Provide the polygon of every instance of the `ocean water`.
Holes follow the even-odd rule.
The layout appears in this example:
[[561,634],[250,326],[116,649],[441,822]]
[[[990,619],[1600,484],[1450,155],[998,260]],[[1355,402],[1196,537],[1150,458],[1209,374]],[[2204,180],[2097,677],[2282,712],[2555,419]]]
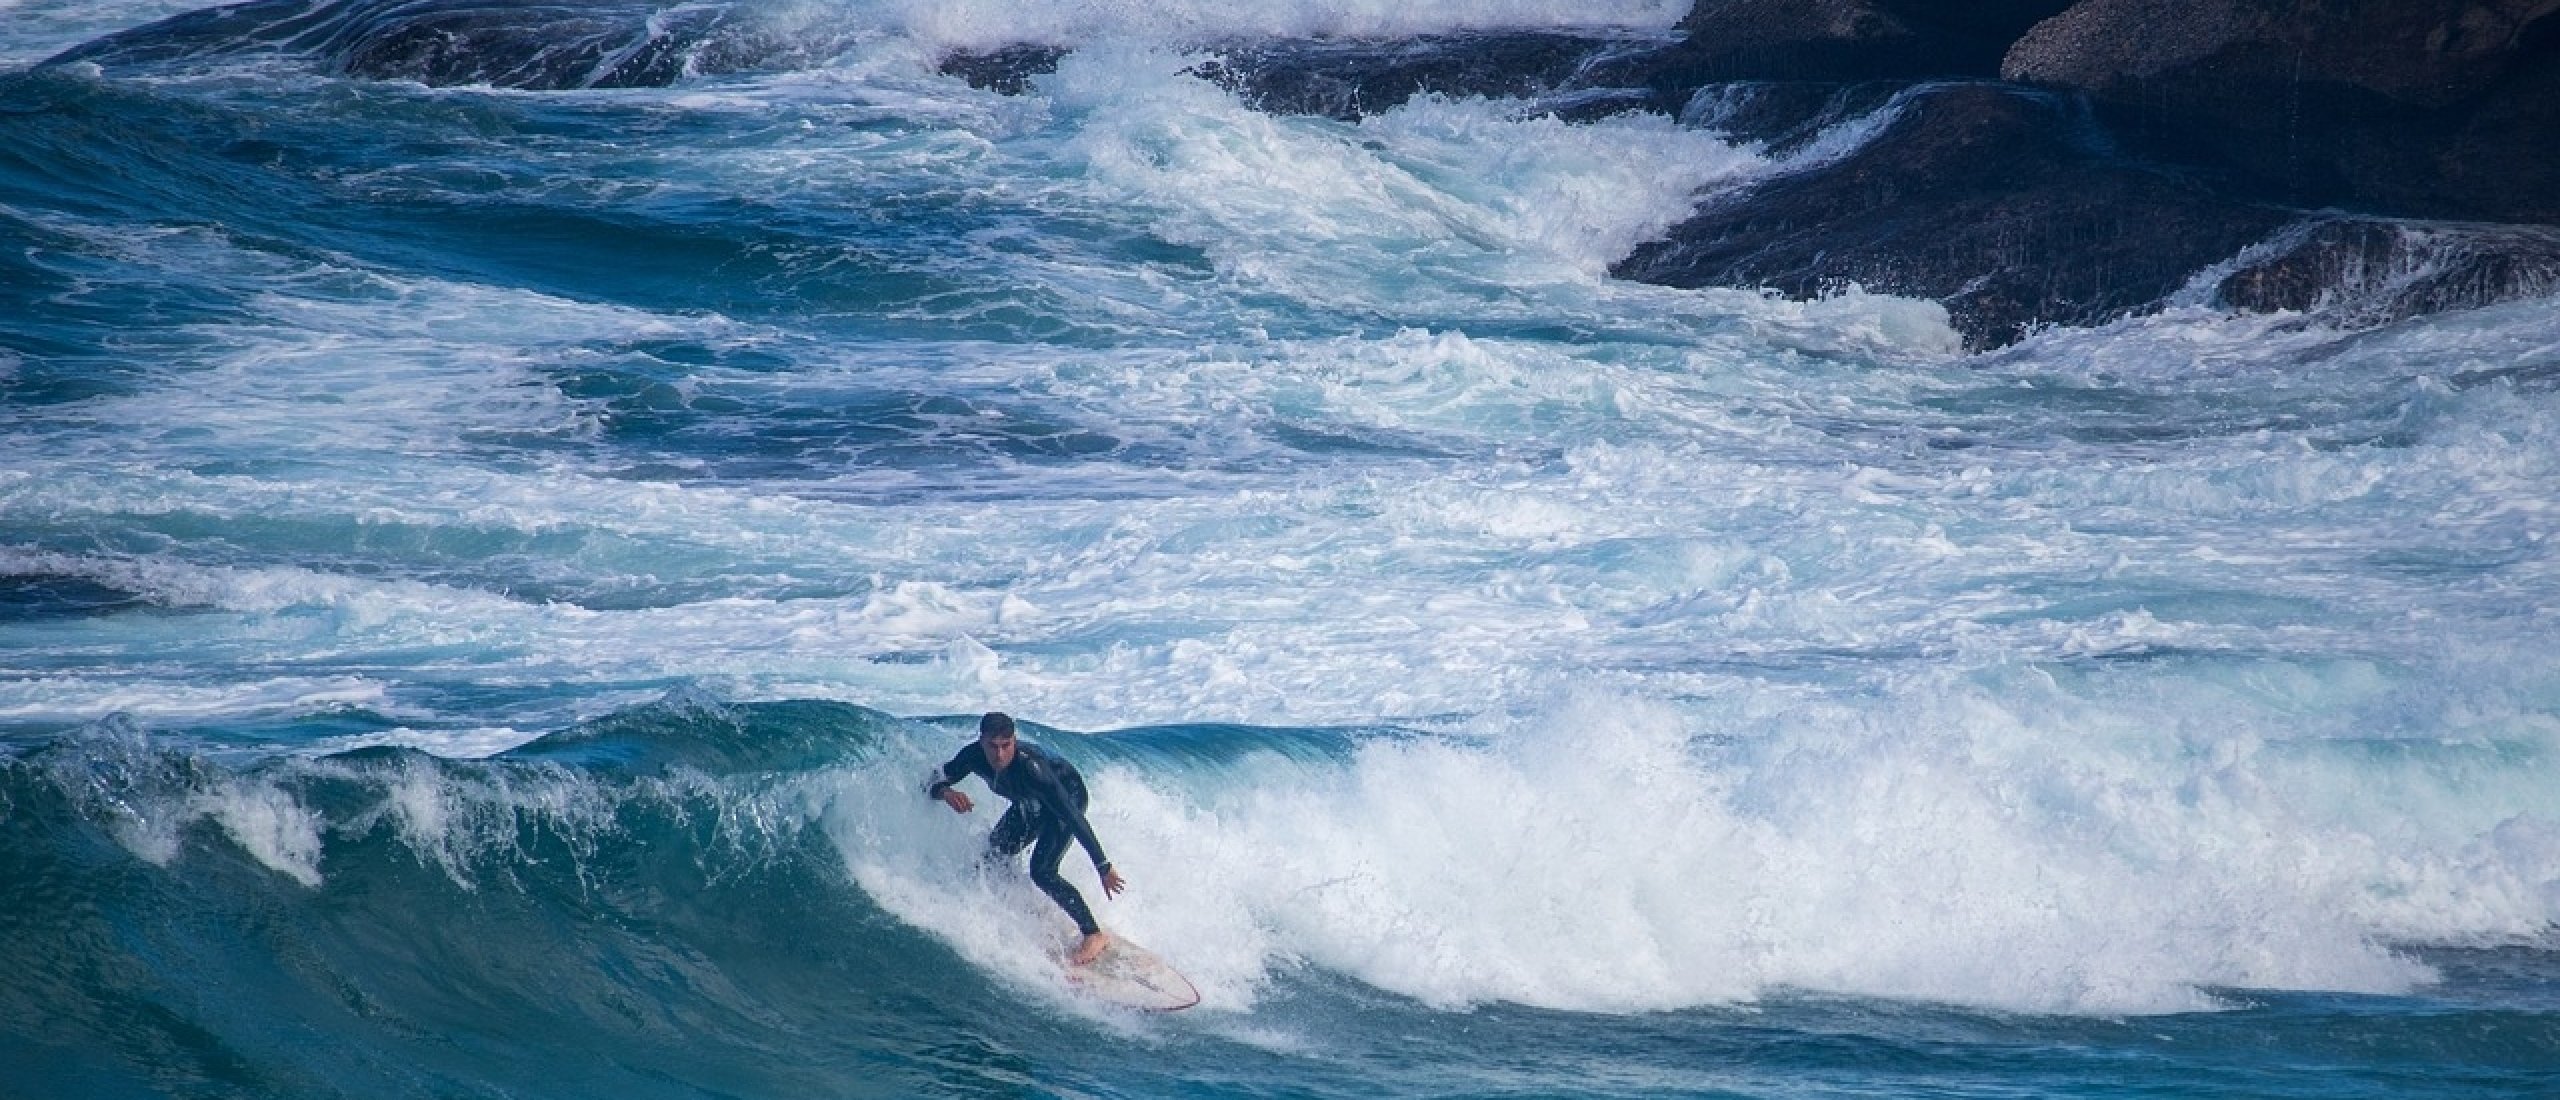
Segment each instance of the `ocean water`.
[[[322,58],[253,52],[105,67],[34,62],[193,3],[0,1],[0,1096],[2539,1097],[2560,1087],[2560,310],[2546,299],[2371,328],[2189,308],[1966,356],[1937,305],[1850,291],[1815,303],[1615,282],[1606,266],[1713,192],[1836,154],[1861,128],[1788,159],[1653,115],[1568,125],[1523,101],[1427,98],[1355,123],[1261,114],[1188,71],[1218,36],[1673,24],[1679,4],[776,3],[753,14],[825,48],[800,61],[645,88],[520,91],[351,78]],[[1195,978],[1200,1009],[1142,1018],[1079,999],[1047,958],[1070,930],[1025,881],[971,866],[991,814],[953,817],[915,786],[996,707],[1091,778],[1096,828],[1132,885],[1100,915]],[[1021,37],[1079,47],[1025,96],[997,96],[933,71],[940,51]]]

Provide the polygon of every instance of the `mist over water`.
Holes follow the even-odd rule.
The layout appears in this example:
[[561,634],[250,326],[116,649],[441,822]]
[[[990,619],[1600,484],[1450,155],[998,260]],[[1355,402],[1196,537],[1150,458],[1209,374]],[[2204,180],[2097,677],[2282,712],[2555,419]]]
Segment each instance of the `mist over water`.
[[[1654,115],[1568,123],[1508,101],[1423,99],[1354,123],[1259,113],[1190,70],[1220,37],[1672,24],[1676,7],[777,5],[845,44],[823,63],[632,90],[536,93],[348,79],[285,57],[24,69],[51,52],[185,5],[67,6],[0,5],[0,825],[27,1007],[68,998],[71,1022],[12,1029],[24,1087],[144,1090],[152,1039],[191,1051],[175,1078],[262,1094],[524,1088],[547,1058],[654,1050],[529,1095],[725,1087],[749,1095],[1021,1087],[1135,1096],[1210,1091],[1846,1094],[1879,1088],[2283,1094],[2264,1033],[2371,1051],[2335,1095],[2394,1094],[2406,1065],[2465,1067],[2443,1094],[2528,1094],[2560,1072],[2552,992],[2560,902],[2560,556],[2560,312],[2536,300],[2364,329],[2187,308],[1965,357],[1939,306],[1849,290],[1817,303],[1613,282],[1605,267],[1698,201],[1795,164]],[[1065,929],[1021,879],[973,866],[992,808],[960,820],[914,790],[987,708],[1012,711],[1091,779],[1094,823],[1133,885],[1102,917],[1192,974],[1205,1005],[1175,1020],[1127,1020],[1069,993],[1047,956]],[[999,97],[933,71],[939,49],[1024,39],[1078,46],[1025,97]],[[276,1040],[299,1021],[365,1053],[331,1068]],[[2146,1072],[2075,1061],[2084,1048],[2163,1060]],[[195,987],[221,1007],[132,1022]],[[1978,1064],[2004,1042],[2034,1051],[2014,1077]],[[1868,1045],[1933,1052],[1883,1069]]]

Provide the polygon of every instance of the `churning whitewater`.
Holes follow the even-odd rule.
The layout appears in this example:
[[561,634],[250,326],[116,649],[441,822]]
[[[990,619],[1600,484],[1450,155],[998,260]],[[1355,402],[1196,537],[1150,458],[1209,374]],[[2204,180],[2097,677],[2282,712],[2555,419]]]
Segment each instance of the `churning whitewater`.
[[[0,882],[0,1093],[32,1095],[1864,1095],[1868,1094],[2531,1095],[2560,1067],[2560,313],[2547,298],[2372,327],[2191,306],[1968,355],[1939,305],[1847,289],[1818,301],[1631,284],[1606,270],[1714,194],[1840,156],[1876,119],[1783,152],[1641,111],[1578,122],[1529,100],[1426,97],[1352,121],[1261,112],[1198,71],[1218,39],[1566,27],[1658,34],[1682,4],[776,4],[751,15],[800,53],[652,88],[518,89],[360,78],[291,48],[180,52],[113,65],[37,61],[195,5],[0,0]],[[974,865],[991,813],[957,818],[917,790],[988,708],[1009,711],[1092,782],[1092,821],[1132,886],[1099,915],[1190,974],[1206,1001],[1183,1018],[1135,1019],[1077,997],[1050,960],[1069,930],[1024,879]],[[1075,47],[1016,97],[936,71],[942,51],[1029,39]]]

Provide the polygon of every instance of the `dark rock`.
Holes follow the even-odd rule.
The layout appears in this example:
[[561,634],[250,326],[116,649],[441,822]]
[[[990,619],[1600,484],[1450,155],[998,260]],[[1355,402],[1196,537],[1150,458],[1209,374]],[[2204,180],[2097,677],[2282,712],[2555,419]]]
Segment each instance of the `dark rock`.
[[2341,204],[2382,212],[2423,216],[2560,221],[2560,94],[2560,0],[2398,0],[2389,4],[2313,0],[2087,0],[2022,37],[2002,64],[2006,78],[2085,92],[2126,138],[2157,154],[2215,166],[2271,197],[2306,205]]
[[1021,95],[1028,92],[1032,78],[1054,72],[1068,51],[1065,47],[1025,42],[987,51],[959,51],[944,56],[936,67],[944,74],[960,78],[973,87],[1008,95]]
[[1657,62],[1645,82],[1655,86],[1695,86],[1736,80],[1849,81],[1993,76],[2010,45],[2032,25],[2069,7],[2070,0],[1713,0],[1698,0],[1680,27],[1687,39],[1681,48]]
[[[2395,0],[2391,4],[2310,0],[2084,0],[2063,15],[2038,25],[2013,47],[2003,67],[2015,77],[2109,91],[2203,67],[2230,78],[2252,82],[2306,80],[2351,87],[2415,105],[2450,105],[2482,90],[2515,61],[2534,24],[2560,11],[2556,0]],[[2248,55],[2281,55],[2284,66],[2271,74],[2248,62]],[[2160,87],[2168,95],[2194,94],[2179,87]]]
[[1594,79],[1595,74],[1620,70],[1630,59],[1652,55],[1672,44],[1668,38],[1520,32],[1429,36],[1395,41],[1287,40],[1231,45],[1196,70],[1260,109],[1275,113],[1318,115],[1349,120],[1397,106],[1417,96],[1528,98],[1552,96],[1622,100],[1631,106],[1653,106],[1668,113],[1678,105],[1636,90],[1611,87]]
[[[1635,109],[1676,110],[1680,101],[1643,88],[1605,86],[1593,75],[1623,69],[1629,59],[1657,53],[1674,43],[1661,36],[1523,33],[1442,34],[1395,40],[1281,39],[1227,44],[1192,70],[1262,111],[1352,120],[1400,105],[1419,95],[1545,99],[1542,108],[1581,118]],[[1048,44],[1020,44],[989,51],[951,53],[939,63],[940,71],[1002,94],[1022,94],[1033,77],[1053,72],[1068,50]]]
[[2324,217],[2298,224],[2243,254],[2237,269],[2217,283],[2216,302],[2225,307],[2259,312],[2296,311],[2315,314],[2344,328],[2379,325],[2415,317],[2560,294],[2560,230],[2542,227],[2410,222]]
[[664,86],[683,77],[810,61],[830,51],[830,40],[800,27],[794,34],[752,19],[745,6],[653,0],[564,0],[548,3],[500,3],[489,0],[257,0],[180,15],[85,43],[45,62],[87,61],[112,66],[255,54],[312,57],[347,75],[445,85],[480,84],[528,90]]
[[2547,19],[2537,25],[2540,37],[2529,44],[2532,50],[2499,79],[2483,90],[2468,108],[2447,112],[2460,118],[2441,129],[2441,140],[2427,143],[2432,172],[2413,183],[2441,191],[2434,201],[2411,201],[2404,205],[2413,212],[2445,210],[2560,224],[2560,19]]
[[1967,35],[1979,40],[2013,42],[2038,24],[2069,9],[2080,0],[1876,0],[1883,7],[1916,26],[1935,29],[1942,33]]
[[2221,198],[2195,180],[2121,157],[2067,100],[1997,85],[1968,84],[1921,87],[1898,105],[1898,115],[1867,143],[1839,161],[1773,178],[1713,202],[1662,240],[1642,247],[1613,269],[1621,277],[1674,286],[1767,286],[1797,297],[1818,296],[1854,283],[1867,290],[1938,299],[1973,348],[2005,345],[2039,324],[2092,324],[2152,307],[2195,276],[2291,219],[2283,210]]

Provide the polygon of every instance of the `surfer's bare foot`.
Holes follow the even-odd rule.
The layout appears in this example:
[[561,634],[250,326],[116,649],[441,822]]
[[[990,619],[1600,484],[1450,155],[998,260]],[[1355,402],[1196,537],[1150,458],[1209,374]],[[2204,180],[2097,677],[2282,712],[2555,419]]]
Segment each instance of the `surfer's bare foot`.
[[1074,965],[1083,966],[1092,963],[1106,951],[1112,942],[1110,935],[1104,932],[1097,932],[1084,936],[1072,956],[1071,960]]

